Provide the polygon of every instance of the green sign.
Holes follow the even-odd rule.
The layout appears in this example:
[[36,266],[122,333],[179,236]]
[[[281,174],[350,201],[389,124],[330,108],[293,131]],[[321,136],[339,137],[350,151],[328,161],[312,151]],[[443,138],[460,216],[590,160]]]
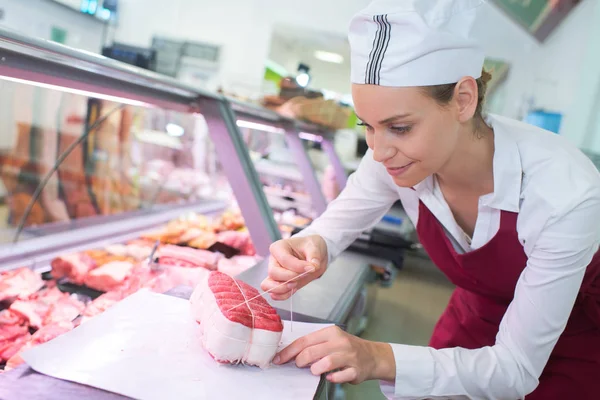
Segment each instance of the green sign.
[[67,31],[64,29],[54,26],[51,29],[51,35],[50,40],[58,43],[65,44],[66,42],[67,35]]
[[549,13],[552,9],[552,1],[546,0],[494,0],[497,5],[501,8],[515,20],[529,31],[534,32],[539,28]]

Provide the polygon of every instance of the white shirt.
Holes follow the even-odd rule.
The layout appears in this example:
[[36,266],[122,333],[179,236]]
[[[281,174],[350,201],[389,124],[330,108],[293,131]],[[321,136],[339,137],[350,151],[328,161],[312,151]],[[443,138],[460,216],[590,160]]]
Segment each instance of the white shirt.
[[330,260],[338,255],[354,241],[360,233],[376,224],[399,198],[412,222],[417,226],[419,199],[423,202],[442,224],[457,251],[466,252],[479,248],[491,240],[499,228],[500,211],[518,212],[517,229],[518,235],[529,261],[517,284],[514,298],[502,320],[494,346],[471,350],[456,348],[437,350],[426,347],[392,344],[397,370],[395,384],[382,383],[382,390],[390,399],[424,398],[522,399],[536,388],[540,376],[558,339],[565,327],[582,282],[585,270],[598,248],[600,235],[600,175],[591,161],[562,137],[517,121],[497,116],[490,116],[488,122],[494,130],[495,151],[493,160],[494,192],[480,198],[476,227],[470,244],[454,218],[433,178],[428,178],[411,189],[396,186],[382,165],[373,160],[371,150],[366,154],[355,174],[350,177],[346,188],[321,217],[315,220],[301,235],[319,234],[327,241]]

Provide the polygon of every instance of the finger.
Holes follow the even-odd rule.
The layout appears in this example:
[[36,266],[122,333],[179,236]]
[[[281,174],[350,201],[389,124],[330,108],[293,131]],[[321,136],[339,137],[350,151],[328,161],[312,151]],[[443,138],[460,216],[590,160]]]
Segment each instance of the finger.
[[299,284],[297,282],[293,282],[285,283],[275,281],[270,278],[266,278],[261,285],[261,289],[266,292],[273,294],[285,294],[296,288]]
[[357,383],[358,375],[358,370],[353,367],[349,367],[340,371],[332,373],[327,375],[327,380],[333,383],[339,383],[337,384],[346,383]]
[[291,296],[291,291],[285,294],[272,294],[271,297],[273,300],[278,301],[283,301],[289,299]]
[[312,241],[308,241],[303,250],[306,261],[307,260],[315,267],[315,271],[319,269],[321,265],[322,261],[321,259],[321,255],[317,246]]
[[308,347],[312,346],[335,339],[339,335],[336,329],[330,329],[336,327],[328,327],[297,339],[284,349],[275,357],[274,362],[276,364],[284,364],[295,358],[299,353]]
[[297,273],[302,273],[306,271],[309,267],[313,267],[310,263],[305,260],[300,259],[294,255],[291,247],[283,242],[277,242],[270,246],[270,251],[273,258],[284,268],[293,271]]
[[348,363],[349,357],[346,352],[333,352],[318,361],[311,366],[311,372],[315,375],[320,375],[337,369],[341,369],[349,366]]
[[296,364],[299,368],[303,368],[309,365],[313,364],[317,362],[323,358],[336,351],[337,349],[334,341],[329,341],[327,342],[308,347],[299,353],[296,357]]
[[276,261],[277,260],[272,259],[269,263],[268,268],[268,277],[275,281],[284,282],[293,279],[299,275],[299,274],[291,270],[285,268]]

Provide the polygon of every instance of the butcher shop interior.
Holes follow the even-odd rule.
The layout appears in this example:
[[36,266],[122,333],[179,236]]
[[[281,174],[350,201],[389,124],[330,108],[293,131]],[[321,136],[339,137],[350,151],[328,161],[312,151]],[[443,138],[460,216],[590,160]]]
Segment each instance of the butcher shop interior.
[[[283,300],[276,300],[260,287],[268,275],[271,244],[300,234],[336,200],[368,150],[365,133],[354,110],[351,92],[348,25],[353,15],[371,1],[199,0],[1,0],[0,5],[0,399],[229,399],[253,393],[260,399],[384,399],[378,380],[338,384],[291,364],[271,366],[276,353],[300,337],[332,326],[369,341],[426,346],[455,286],[434,264],[418,240],[416,229],[399,201],[376,223],[327,265],[325,274]],[[482,36],[486,53],[485,68],[494,72],[488,86],[487,111],[523,121],[567,137],[600,166],[600,126],[597,121],[600,63],[595,41],[600,35],[600,1],[488,0],[474,29]]]

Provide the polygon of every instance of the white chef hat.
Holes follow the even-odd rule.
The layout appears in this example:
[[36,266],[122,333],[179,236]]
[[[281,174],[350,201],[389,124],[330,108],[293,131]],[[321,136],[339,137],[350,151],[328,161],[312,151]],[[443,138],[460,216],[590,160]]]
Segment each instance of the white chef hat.
[[349,38],[351,49],[351,79],[353,83],[398,87],[439,85],[458,82],[464,76],[480,77],[484,59],[484,51],[469,35],[476,16],[477,8],[486,0],[375,0],[353,18],[350,27]]

